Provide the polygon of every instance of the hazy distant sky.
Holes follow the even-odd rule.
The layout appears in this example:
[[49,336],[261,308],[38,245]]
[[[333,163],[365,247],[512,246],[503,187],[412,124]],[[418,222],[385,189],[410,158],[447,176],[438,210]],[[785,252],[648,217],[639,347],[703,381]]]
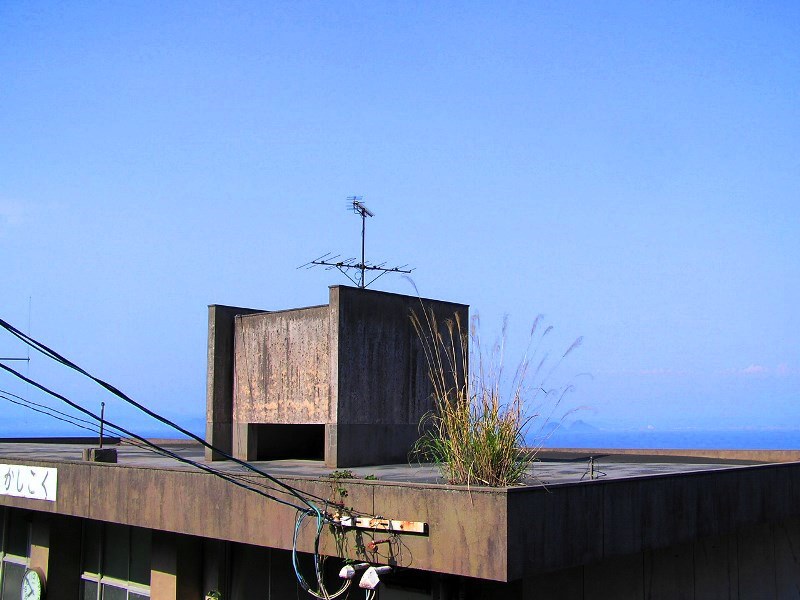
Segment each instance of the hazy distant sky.
[[[608,427],[800,427],[800,3],[794,2],[144,2],[20,2],[0,2],[0,316],[27,330],[30,297],[31,333],[141,401],[186,423],[205,414],[206,305],[216,303],[270,309],[325,303],[329,284],[348,283],[334,272],[294,268],[328,251],[354,257],[359,251],[359,221],[345,210],[347,195],[360,194],[376,215],[367,226],[367,259],[416,266],[413,277],[421,295],[468,303],[482,318],[485,338],[495,334],[504,313],[510,316],[512,358],[538,312],[555,326],[551,347],[555,354],[581,334],[585,343],[562,366],[565,377],[580,373],[570,406],[589,406],[579,418]],[[35,355],[29,374],[94,407],[103,396]],[[3,403],[4,423],[39,432],[44,419]],[[408,281],[387,275],[376,288],[414,294]],[[40,399],[35,393],[0,374],[0,388]],[[8,336],[0,334],[0,356],[26,352]],[[138,424],[119,408],[110,414]]]

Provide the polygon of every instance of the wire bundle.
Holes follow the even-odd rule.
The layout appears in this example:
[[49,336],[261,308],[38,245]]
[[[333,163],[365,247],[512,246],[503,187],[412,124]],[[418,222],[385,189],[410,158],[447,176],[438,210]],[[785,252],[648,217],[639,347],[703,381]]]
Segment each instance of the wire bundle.
[[[112,385],[96,377],[47,346],[31,337],[4,320],[0,318],[0,326],[30,347],[58,363],[71,369],[90,379],[115,396],[160,422],[172,428],[205,447],[240,466],[244,470],[267,479],[271,484],[257,482],[241,474],[225,472],[181,455],[149,440],[120,425],[101,417],[88,409],[0,362],[1,369],[91,418],[91,422],[0,389],[0,398],[94,433],[99,433],[99,427],[94,423],[102,423],[114,433],[127,438],[129,443],[207,472],[239,487],[296,510],[297,514],[293,539],[292,564],[299,584],[306,592],[322,600],[333,600],[343,594],[351,585],[349,579],[334,593],[328,592],[324,584],[323,570],[324,560],[319,553],[319,543],[324,524],[339,525],[317,507],[313,500],[329,504],[326,499],[293,487],[251,464],[235,457],[220,449],[174,422],[140,404]],[[314,563],[317,588],[312,588],[300,572],[297,548],[298,534],[305,519],[311,516],[315,517]],[[289,498],[276,498],[275,494],[281,494]]]
[[333,600],[346,592],[352,583],[348,578],[337,591],[332,594],[327,591],[324,582],[324,574],[323,570],[324,558],[321,558],[319,551],[319,542],[325,518],[317,512],[316,517],[316,527],[314,543],[314,568],[317,585],[317,589],[312,589],[300,571],[297,549],[297,541],[300,530],[305,519],[313,514],[313,510],[298,511],[295,523],[293,538],[292,561],[293,568],[298,582],[305,591],[313,596],[322,600]]

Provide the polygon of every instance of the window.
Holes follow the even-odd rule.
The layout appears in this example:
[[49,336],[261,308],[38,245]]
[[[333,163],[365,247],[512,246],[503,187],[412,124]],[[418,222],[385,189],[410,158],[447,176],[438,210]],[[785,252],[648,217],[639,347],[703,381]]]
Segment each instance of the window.
[[20,600],[22,580],[28,565],[28,559],[30,544],[30,523],[25,512],[6,509],[0,512],[0,600]]
[[142,600],[150,597],[150,570],[151,536],[150,530],[127,526],[86,520],[83,531],[82,584],[82,600]]

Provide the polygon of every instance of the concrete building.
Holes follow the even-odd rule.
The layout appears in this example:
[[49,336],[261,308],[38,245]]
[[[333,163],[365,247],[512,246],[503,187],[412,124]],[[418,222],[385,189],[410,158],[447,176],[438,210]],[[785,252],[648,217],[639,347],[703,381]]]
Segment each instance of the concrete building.
[[[343,558],[394,567],[377,588],[377,599],[557,599],[796,598],[800,582],[800,452],[623,452],[602,450],[541,452],[525,486],[493,489],[444,485],[435,467],[373,458],[395,455],[408,444],[409,435],[387,433],[396,427],[405,432],[424,401],[408,399],[404,409],[369,412],[399,395],[424,390],[407,323],[408,297],[337,287],[328,306],[271,313],[215,306],[210,308],[208,435],[220,448],[251,459],[258,468],[307,495],[326,510],[342,500],[351,514],[375,517],[359,528],[324,528],[317,553],[330,557],[322,568],[329,590],[336,590]],[[295,540],[296,508],[267,498],[291,499],[284,489],[257,473],[244,473],[240,465],[206,453],[200,444],[187,441],[158,441],[163,454],[155,454],[124,440],[117,445],[117,463],[84,461],[83,444],[31,440],[0,443],[0,600],[19,599],[23,575],[31,568],[43,577],[48,599],[200,599],[215,589],[226,599],[308,598],[296,579],[291,550],[298,550],[300,573],[314,574],[315,536],[312,526],[301,528]],[[353,401],[376,421],[384,435],[365,444],[347,439],[371,424],[346,404]],[[425,524],[418,532],[380,529],[384,519]],[[361,462],[346,479],[331,477],[332,467]],[[376,387],[359,372],[359,362],[378,374]],[[462,304],[432,303],[434,310],[467,310]],[[311,443],[317,448],[315,456],[292,456]],[[592,480],[588,459],[606,476]],[[367,594],[353,585],[349,598],[364,598]],[[309,395],[324,408],[303,403]],[[284,401],[297,409],[282,410]]]
[[[465,325],[469,320],[467,305],[343,286],[331,286],[329,304],[292,310],[266,311],[216,305],[209,306],[209,342],[207,408],[207,438],[215,447],[244,460],[287,458],[323,459],[330,468],[406,461],[409,448],[419,436],[419,423],[424,414],[433,408],[427,362],[410,318],[412,311],[421,317],[432,314],[441,327],[457,315]],[[207,458],[214,459],[214,452],[208,451]]]

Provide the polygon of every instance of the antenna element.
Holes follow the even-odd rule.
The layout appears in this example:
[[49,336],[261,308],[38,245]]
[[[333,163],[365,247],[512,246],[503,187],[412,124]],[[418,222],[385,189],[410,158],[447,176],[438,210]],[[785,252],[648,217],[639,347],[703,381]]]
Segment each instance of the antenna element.
[[[340,255],[331,256],[331,253],[327,253],[299,267],[311,268],[315,266],[324,266],[328,270],[336,268],[352,282],[360,288],[366,288],[387,272],[402,273],[411,273],[414,269],[406,269],[407,265],[389,268],[384,267],[385,263],[374,265],[366,262],[365,255],[365,226],[367,217],[374,217],[374,213],[364,204],[362,196],[349,196],[348,201],[348,209],[360,216],[362,221],[361,234],[361,259],[358,263],[354,257],[343,260],[337,260]],[[374,271],[379,273],[370,281],[366,281],[366,271]],[[359,273],[354,277],[349,273],[354,270]]]

